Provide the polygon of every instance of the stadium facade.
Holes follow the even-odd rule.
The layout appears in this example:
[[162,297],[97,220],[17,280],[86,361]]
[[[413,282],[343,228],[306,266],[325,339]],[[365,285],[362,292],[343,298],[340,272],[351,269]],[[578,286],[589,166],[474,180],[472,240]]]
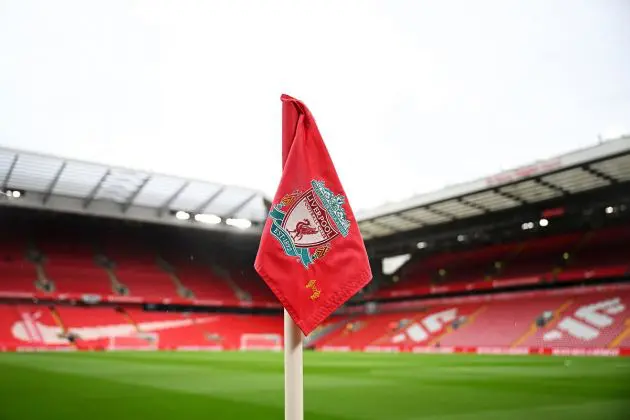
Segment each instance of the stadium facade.
[[[358,216],[376,279],[306,339],[306,345],[320,351],[451,352],[623,355],[630,351],[630,137],[622,137],[557,157],[364,212]],[[120,349],[277,350],[282,348],[282,308],[251,267],[270,202],[264,194],[256,190],[0,148],[0,216],[4,222],[0,250],[0,348],[4,350],[113,350]],[[393,271],[383,270],[383,259],[400,257],[406,262]]]

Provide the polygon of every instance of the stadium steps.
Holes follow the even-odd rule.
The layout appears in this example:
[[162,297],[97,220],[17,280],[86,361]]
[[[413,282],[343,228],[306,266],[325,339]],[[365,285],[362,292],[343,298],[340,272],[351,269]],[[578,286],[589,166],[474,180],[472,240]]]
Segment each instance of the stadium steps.
[[319,340],[324,340],[328,336],[338,331],[348,323],[351,319],[342,319],[336,322],[333,322],[329,324],[317,329],[304,339],[304,346],[308,347],[316,345]]
[[[61,329],[65,335],[68,335],[69,331],[61,316],[57,310],[54,306],[52,306],[48,308],[52,317],[55,322]],[[69,342],[73,347],[77,347],[77,343],[73,341]]]
[[[405,329],[406,327],[401,328],[393,330],[388,332],[383,336],[370,343],[370,345],[388,345],[395,336],[400,334],[400,331]],[[409,318],[408,321],[407,326],[417,322],[419,322],[427,315],[424,313],[419,313]],[[403,317],[401,320],[405,318]]]
[[625,321],[625,330],[623,331],[616,337],[607,345],[607,348],[615,348],[620,347],[621,343],[627,338],[630,338],[630,318]]
[[190,299],[194,299],[195,295],[193,291],[185,286],[177,274],[175,268],[168,262],[159,255],[156,259],[157,264],[169,277],[173,283],[176,289],[179,296],[183,298]]
[[43,292],[48,293],[55,291],[55,286],[53,282],[48,278],[44,265],[45,257],[41,251],[37,249],[34,245],[30,245],[26,253],[26,259],[33,264],[36,272],[36,279],[34,283],[37,289]]
[[[320,339],[317,343],[317,346],[338,345],[346,345],[351,344],[347,341],[356,333],[357,333],[370,324],[364,319],[368,316],[357,316],[344,319],[340,322],[340,328],[336,329]],[[357,327],[357,329],[351,332],[350,329],[353,325]]]
[[[572,305],[573,301],[574,300],[570,299],[566,301],[555,310],[553,314],[552,321],[543,327],[544,329],[548,329],[555,326],[560,319],[561,315]],[[514,348],[519,346],[539,331],[540,328],[536,325],[536,321],[534,320],[531,325],[529,329],[520,337],[511,344],[509,348]]]
[[68,330],[61,317],[59,313],[56,309],[55,307],[48,307],[49,310],[53,319],[57,325],[61,328],[64,333],[68,333]]
[[[115,272],[112,268],[108,267],[103,267],[106,271],[112,287],[113,293],[119,295],[121,290],[128,290],[126,286],[118,280],[118,278]],[[126,293],[121,293],[124,294],[128,294]]]
[[141,330],[138,325],[137,323],[130,313],[123,308],[119,308],[118,312],[122,315],[125,320],[134,326],[137,332],[141,332]]
[[43,264],[40,260],[37,262],[32,262],[35,266],[36,273],[37,275],[37,279],[35,283],[37,289],[47,293],[54,292],[55,288],[54,282],[49,279]]
[[114,270],[115,264],[106,256],[101,252],[97,251],[94,257],[94,260],[97,266],[101,267],[105,270],[110,283],[112,292],[116,295],[125,295],[129,294],[129,290],[124,284],[120,282]]
[[[477,317],[487,309],[487,305],[485,305],[474,311],[471,315],[467,317],[467,321],[457,329],[457,331],[468,326],[472,324]],[[433,338],[428,342],[428,346],[433,346],[447,336],[456,330],[451,326],[453,325],[449,325],[444,332]]]
[[246,291],[238,285],[236,281],[232,278],[232,274],[226,269],[220,266],[213,264],[211,268],[218,278],[224,281],[232,290],[237,299],[241,301],[249,301],[253,300],[251,294]]

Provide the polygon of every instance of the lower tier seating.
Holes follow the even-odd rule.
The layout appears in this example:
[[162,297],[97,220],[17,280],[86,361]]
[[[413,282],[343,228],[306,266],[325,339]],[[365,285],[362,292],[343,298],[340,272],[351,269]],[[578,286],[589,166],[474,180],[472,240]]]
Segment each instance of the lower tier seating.
[[508,294],[485,298],[458,299],[444,299],[438,304],[428,305],[420,310],[366,315],[348,319],[346,327],[316,341],[316,347],[335,347],[359,350],[369,346],[395,346],[402,349],[416,346],[443,347],[496,347],[509,348],[532,347],[567,348],[616,348],[627,346],[630,340],[630,286],[613,291],[591,291],[585,294],[578,289],[533,297],[522,297],[518,294]]
[[[427,348],[476,347],[522,348],[615,349],[630,346],[630,284],[593,287],[445,299],[426,303],[416,302],[413,310],[397,311],[390,307],[389,312],[332,317],[310,337],[309,344],[317,348],[342,348],[346,350],[364,350],[374,347],[387,347],[402,350],[412,350],[417,347]],[[193,347],[233,349],[248,348],[278,348],[282,343],[283,325],[282,316],[244,315],[201,313],[149,312],[138,308],[92,307],[1,304],[0,309],[0,347],[33,346],[69,346],[95,348],[119,348],[134,341],[163,348]]]

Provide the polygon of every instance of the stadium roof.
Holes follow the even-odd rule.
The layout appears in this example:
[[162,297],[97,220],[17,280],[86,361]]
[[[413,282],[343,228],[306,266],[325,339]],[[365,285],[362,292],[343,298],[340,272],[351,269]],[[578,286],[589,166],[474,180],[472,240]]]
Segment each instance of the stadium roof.
[[[0,204],[91,215],[227,231],[235,231],[226,223],[228,219],[249,220],[253,226],[242,231],[259,235],[270,204],[268,197],[258,190],[89,162],[0,147],[0,191],[17,190],[26,193],[18,200],[0,196]],[[357,214],[360,228],[365,240],[381,238],[454,221],[491,213],[630,181],[630,135],[622,138],[602,142],[597,145],[470,182],[452,186],[430,193],[418,195],[402,202],[388,204]],[[204,223],[195,221],[195,214],[215,215],[221,218],[221,223]],[[188,213],[190,218],[184,221],[174,215],[179,211]],[[216,222],[217,218],[210,216],[210,221]]]
[[412,231],[422,228],[504,210],[527,204],[536,203],[630,181],[630,135],[617,139],[601,142],[597,145],[514,169],[470,182],[452,186],[431,193],[419,195],[405,201],[386,205],[358,214],[359,223],[362,234],[366,240]]
[[[233,224],[252,222],[254,228],[246,230],[253,232],[260,231],[260,225],[267,213],[267,198],[258,190],[178,177],[119,167],[5,148],[0,148],[0,191],[19,190],[19,199],[0,195],[0,204],[78,213],[97,216],[114,217],[135,220],[185,225],[214,229],[234,229],[225,223],[229,220]],[[221,218],[221,223],[202,223],[195,220],[195,214],[215,215]],[[205,221],[218,222],[217,217],[207,216]]]

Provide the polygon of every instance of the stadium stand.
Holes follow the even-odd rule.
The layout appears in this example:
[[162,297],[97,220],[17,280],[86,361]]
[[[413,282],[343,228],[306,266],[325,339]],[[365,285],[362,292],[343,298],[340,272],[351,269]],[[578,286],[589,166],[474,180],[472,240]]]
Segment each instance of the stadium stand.
[[[558,157],[365,212],[358,221],[374,266],[375,282],[306,338],[308,347],[320,350],[355,351],[476,351],[483,348],[501,352],[608,351],[607,355],[630,353],[630,198],[627,193],[630,180],[630,136]],[[259,192],[94,164],[84,177],[72,172],[86,163],[52,157],[37,157],[46,170],[41,172],[19,167],[31,158],[29,153],[0,149],[0,157],[34,179],[28,180],[3,179],[4,186],[21,190],[20,197],[0,195],[0,218],[10,221],[0,239],[0,349],[116,350],[124,348],[153,349],[278,349],[282,344],[282,310],[273,294],[251,267],[269,203]],[[409,260],[392,275],[378,269],[383,257],[409,255]],[[228,218],[250,217],[250,228],[236,230],[224,221]],[[219,223],[202,223],[199,214],[221,214]]]
[[[414,347],[456,348],[489,347],[508,349],[517,347],[534,348],[619,348],[627,339],[627,320],[630,313],[630,288],[625,287],[612,291],[605,291],[577,289],[539,293],[535,296],[518,294],[503,294],[482,298],[472,298],[468,301],[456,298],[450,303],[447,297],[440,303],[426,305],[422,311],[393,312],[374,315],[364,315],[348,321],[347,327],[317,342],[317,347],[321,349],[385,349],[408,350]],[[548,315],[544,324],[538,321]]]
[[171,260],[175,272],[184,287],[192,291],[194,297],[199,300],[216,300],[229,303],[233,303],[237,301],[237,297],[234,290],[230,286],[227,281],[216,275],[208,265],[201,264],[188,260],[182,259],[176,260]]
[[561,309],[548,324],[541,328],[537,328],[535,333],[520,345],[535,347],[593,347],[597,348],[612,347],[618,347],[619,343],[614,341],[627,329],[626,323],[630,316],[630,293],[626,290],[625,293],[605,293],[580,297],[566,301]]
[[276,300],[274,295],[253,269],[246,269],[242,268],[237,270],[231,270],[229,275],[239,289],[245,292],[250,297],[252,301],[263,302],[272,302]]
[[436,291],[445,290],[444,285],[460,285],[482,289],[494,285],[504,285],[524,283],[535,283],[547,280],[555,280],[564,281],[596,277],[621,276],[630,272],[630,229],[626,227],[575,233],[530,240],[525,242],[491,246],[467,251],[432,255],[423,259],[410,262],[404,269],[400,281],[378,290],[373,296],[379,298],[421,295],[430,290]]
[[122,243],[118,238],[104,245],[103,254],[113,265],[112,270],[115,274],[117,281],[126,287],[129,295],[153,298],[178,298],[177,288],[173,281],[163,269],[157,265],[157,255],[147,250],[145,244]]
[[503,261],[501,266],[494,278],[499,281],[504,281],[523,278],[531,276],[538,277],[551,273],[553,269],[559,266],[562,260],[562,255],[570,250],[576,244],[583,235],[579,233],[549,237],[537,240],[527,241],[520,246],[517,253],[513,257]]
[[277,316],[230,315],[222,314],[209,315],[203,314],[157,312],[148,312],[138,308],[82,307],[59,305],[54,306],[34,305],[0,305],[0,347],[24,347],[35,346],[43,348],[72,347],[95,349],[106,349],[111,348],[116,339],[134,336],[140,333],[154,334],[161,349],[189,348],[209,349],[213,348],[237,350],[241,348],[241,339],[243,335],[269,335],[282,336],[282,320]]
[[26,248],[24,238],[19,238],[5,237],[0,244],[0,286],[2,291],[19,292],[35,292],[35,282],[37,275],[34,265],[29,261],[25,257]]
[[77,242],[59,241],[39,243],[38,246],[45,258],[45,271],[47,276],[55,285],[55,290],[62,293],[67,292],[105,295],[113,293],[111,284],[106,272],[103,268],[96,265],[94,258],[95,254],[89,245]]
[[590,233],[587,238],[575,252],[569,256],[566,267],[557,276],[559,280],[567,280],[591,277],[622,276],[630,271],[630,227],[625,226],[606,229]]
[[14,348],[25,343],[25,341],[16,336],[15,326],[23,321],[20,313],[15,305],[0,305],[0,347],[9,348]]

